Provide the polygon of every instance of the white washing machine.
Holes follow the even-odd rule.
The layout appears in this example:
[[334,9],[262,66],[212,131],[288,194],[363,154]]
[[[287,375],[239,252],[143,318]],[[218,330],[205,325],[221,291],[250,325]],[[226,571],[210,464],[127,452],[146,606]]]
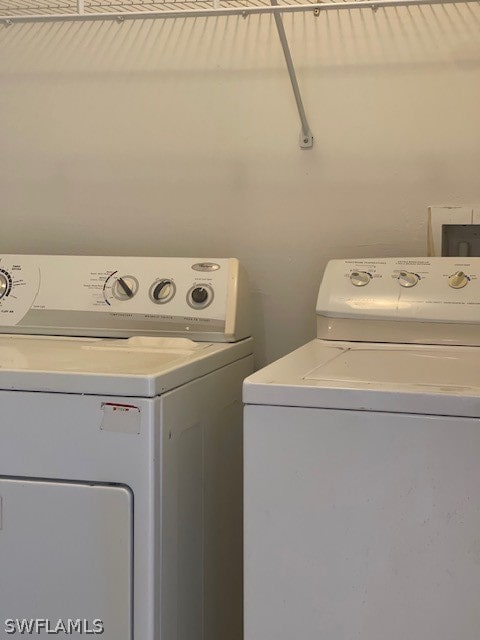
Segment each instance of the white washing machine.
[[98,634],[106,640],[222,640],[242,637],[242,423],[241,382],[252,370],[252,342],[249,337],[247,281],[236,259],[138,258],[1,255],[0,264],[0,638],[30,634],[36,637],[67,637]]
[[318,338],[248,378],[244,384],[245,418],[245,640],[479,640],[480,626],[480,259],[472,257],[330,261],[324,275],[317,302]]

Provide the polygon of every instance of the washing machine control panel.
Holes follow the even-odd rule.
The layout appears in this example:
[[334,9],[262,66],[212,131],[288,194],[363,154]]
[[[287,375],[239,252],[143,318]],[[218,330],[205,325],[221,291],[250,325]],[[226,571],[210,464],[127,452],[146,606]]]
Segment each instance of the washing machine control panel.
[[381,320],[406,320],[443,323],[480,323],[480,258],[437,257],[433,258],[399,258],[336,260],[329,262],[324,274],[317,301],[317,314],[321,316]]
[[249,336],[247,304],[248,290],[245,273],[237,259],[113,257],[0,255],[0,332],[65,335],[124,336],[138,335],[179,336],[216,341],[233,341]]

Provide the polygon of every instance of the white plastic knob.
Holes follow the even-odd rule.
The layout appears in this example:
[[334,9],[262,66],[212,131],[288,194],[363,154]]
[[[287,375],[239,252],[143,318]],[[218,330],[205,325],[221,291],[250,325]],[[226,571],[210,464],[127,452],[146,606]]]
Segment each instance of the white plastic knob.
[[408,288],[415,286],[419,282],[419,277],[417,274],[410,272],[400,272],[398,279],[399,284],[403,287]]
[[159,281],[154,282],[150,289],[150,296],[153,302],[159,304],[163,304],[169,301],[174,297],[176,289],[174,284],[172,280],[168,279],[164,279]]
[[128,275],[124,275],[126,276],[118,277],[114,282],[112,288],[112,292],[115,298],[122,301],[131,299],[135,296],[137,292],[139,287],[138,281],[135,277]]
[[469,279],[463,271],[458,271],[449,278],[449,286],[453,288],[458,289],[465,287],[469,281]]
[[371,280],[371,276],[369,273],[362,271],[355,271],[350,274],[350,279],[351,283],[355,286],[360,287],[367,285]]

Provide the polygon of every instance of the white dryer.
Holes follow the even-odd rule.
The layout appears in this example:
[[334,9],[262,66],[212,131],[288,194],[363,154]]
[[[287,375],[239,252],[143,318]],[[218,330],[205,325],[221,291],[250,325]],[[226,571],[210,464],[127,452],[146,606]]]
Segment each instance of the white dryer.
[[318,338],[248,378],[244,383],[245,419],[244,429],[245,539],[245,640],[479,640],[480,622],[480,258],[391,259],[330,261],[324,275],[317,302]]
[[106,640],[221,640],[242,637],[242,427],[241,382],[252,370],[252,342],[249,337],[247,281],[244,272],[236,259],[138,258],[1,255],[0,264],[0,636],[69,637],[96,633]]

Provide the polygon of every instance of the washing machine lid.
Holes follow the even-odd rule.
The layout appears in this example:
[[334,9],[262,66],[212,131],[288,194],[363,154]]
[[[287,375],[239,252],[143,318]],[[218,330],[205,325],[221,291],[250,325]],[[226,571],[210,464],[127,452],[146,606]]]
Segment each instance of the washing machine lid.
[[246,379],[244,386],[244,401],[249,404],[375,411],[480,417],[480,347],[435,346],[374,343],[336,342],[317,339]]
[[138,336],[122,339],[77,338],[69,337],[1,335],[0,340],[0,390],[38,391],[121,396],[125,397],[153,397],[213,371],[252,353],[252,339],[247,339],[234,343],[224,344],[192,341],[184,338],[159,338]]

